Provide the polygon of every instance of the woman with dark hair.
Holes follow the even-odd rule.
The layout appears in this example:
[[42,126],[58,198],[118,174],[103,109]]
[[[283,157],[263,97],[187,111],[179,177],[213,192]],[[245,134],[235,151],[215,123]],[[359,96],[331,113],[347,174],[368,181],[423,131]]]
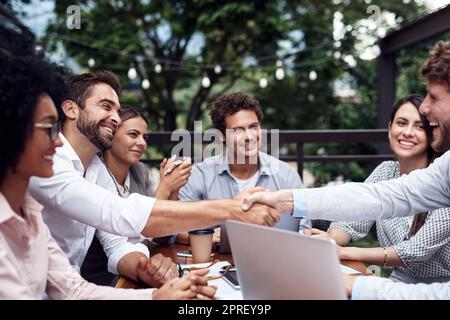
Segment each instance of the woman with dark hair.
[[0,163],[0,299],[42,299],[46,293],[52,299],[173,299],[212,298],[216,289],[208,286],[205,276],[207,269],[180,279],[171,280],[157,290],[153,289],[131,290],[97,286],[86,281],[73,269],[68,260],[51,235],[41,216],[42,206],[27,194],[30,177],[35,176],[46,178],[53,175],[53,157],[56,148],[63,145],[59,137],[59,122],[55,103],[60,103],[64,87],[55,67],[42,59],[32,56],[17,58],[4,49],[0,49],[0,149],[2,153]]
[[[178,200],[178,191],[187,181],[190,175],[191,169],[191,163],[189,158],[182,160],[169,159],[164,159],[160,166],[160,181],[156,190],[150,181],[147,166],[139,161],[143,154],[147,148],[147,140],[148,122],[143,114],[133,107],[126,105],[122,105],[120,117],[122,121],[114,137],[112,147],[104,152],[104,160],[108,168],[115,183],[118,194],[125,197],[130,193],[136,192],[146,195],[151,195],[158,199],[163,199]],[[164,173],[169,170],[169,174]]]
[[[450,227],[450,208],[445,208],[409,217],[375,221],[347,222],[331,223],[327,233],[316,230],[309,231],[316,235],[330,237],[337,242],[340,259],[351,260],[359,260],[369,264],[394,267],[390,279],[410,283],[427,282],[425,283],[450,281],[450,246],[448,238],[448,231]],[[391,148],[396,157],[396,161],[386,161],[380,164],[365,181],[374,182],[393,179],[417,169],[426,168],[436,156],[431,147],[432,132],[428,122],[424,116],[419,114],[419,108],[424,98],[417,95],[409,95],[396,103],[392,112],[389,125],[389,140]],[[372,248],[344,247],[351,241],[355,241],[367,235],[375,223],[377,236],[380,247]]]

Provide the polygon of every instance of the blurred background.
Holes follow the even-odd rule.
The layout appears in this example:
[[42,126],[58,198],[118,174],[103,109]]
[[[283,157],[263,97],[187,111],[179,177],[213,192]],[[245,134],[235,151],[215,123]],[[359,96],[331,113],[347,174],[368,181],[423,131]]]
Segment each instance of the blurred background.
[[[387,128],[387,123],[380,124],[377,91],[377,59],[380,53],[379,40],[441,9],[450,3],[446,0],[421,1],[405,0],[356,0],[290,1],[286,0],[244,1],[216,1],[206,0],[174,1],[170,0],[112,1],[1,1],[3,10],[8,10],[36,36],[35,50],[43,52],[52,60],[69,68],[75,73],[106,69],[113,71],[119,76],[124,89],[121,101],[140,107],[149,118],[151,131],[172,131],[177,128],[193,129],[195,120],[203,120],[203,129],[209,128],[208,103],[220,94],[236,91],[246,91],[261,101],[265,115],[264,128],[286,130],[318,130]],[[303,178],[307,187],[352,181],[363,181],[380,161],[310,162],[304,162]],[[399,98],[410,93],[425,94],[425,87],[416,74],[433,43],[440,39],[448,39],[447,33],[420,43],[396,53],[395,62],[397,67],[395,97]],[[376,143],[326,143],[313,142],[302,144],[303,156],[322,156],[340,154],[369,154],[378,152]],[[296,144],[288,143],[281,146],[280,155],[295,157]],[[160,157],[168,152],[165,145],[147,150],[147,157]],[[298,162],[292,161],[292,166],[296,167]]]

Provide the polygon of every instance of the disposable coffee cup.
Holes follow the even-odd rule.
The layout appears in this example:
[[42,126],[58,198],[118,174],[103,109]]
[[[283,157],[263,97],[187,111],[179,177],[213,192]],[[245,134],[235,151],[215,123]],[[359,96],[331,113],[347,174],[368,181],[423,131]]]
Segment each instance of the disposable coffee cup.
[[203,263],[211,261],[211,256],[213,237],[214,229],[203,229],[201,230],[195,230],[189,232],[189,236],[192,254],[193,263]]

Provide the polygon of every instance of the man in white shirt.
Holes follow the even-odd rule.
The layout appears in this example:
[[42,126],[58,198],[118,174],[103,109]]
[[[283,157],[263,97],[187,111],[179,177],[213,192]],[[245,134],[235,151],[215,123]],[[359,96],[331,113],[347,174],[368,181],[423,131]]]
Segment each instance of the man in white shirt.
[[148,251],[140,245],[125,244],[123,237],[136,237],[141,234],[147,237],[156,237],[223,223],[228,219],[235,219],[259,224],[272,225],[279,220],[279,212],[263,205],[248,213],[242,211],[239,200],[222,200],[180,204],[176,202],[160,200],[132,193],[126,200],[112,192],[101,187],[105,185],[106,168],[102,167],[96,153],[111,147],[113,136],[121,120],[119,116],[120,108],[119,99],[120,85],[116,76],[108,71],[76,76],[68,81],[68,97],[62,104],[61,118],[63,119],[62,139],[66,146],[57,149],[55,156],[46,159],[54,163],[54,176],[48,179],[32,178],[30,185],[30,194],[44,206],[43,215],[54,237],[69,257],[72,264],[79,269],[91,243],[96,229],[109,259],[108,263],[110,271],[117,272],[133,279],[140,278],[146,282],[156,279],[164,281],[177,276],[174,265],[163,259],[154,262],[146,258]]
[[[314,189],[304,189],[282,190],[272,193],[266,192],[256,193],[245,198],[243,208],[249,208],[254,203],[262,203],[276,207],[281,212],[289,213],[296,217],[307,217],[311,219],[319,218],[338,221],[365,220],[373,220],[386,219],[410,215],[449,206],[450,202],[450,105],[450,41],[439,41],[430,52],[429,56],[421,71],[422,77],[427,80],[427,96],[420,108],[420,112],[425,115],[433,128],[432,145],[434,150],[445,153],[426,169],[416,170],[400,178],[376,183],[351,183],[333,187]],[[344,276],[348,294],[354,299],[450,299],[450,282],[428,284],[413,284],[395,283],[388,279],[376,277]],[[385,252],[385,260],[389,258]]]

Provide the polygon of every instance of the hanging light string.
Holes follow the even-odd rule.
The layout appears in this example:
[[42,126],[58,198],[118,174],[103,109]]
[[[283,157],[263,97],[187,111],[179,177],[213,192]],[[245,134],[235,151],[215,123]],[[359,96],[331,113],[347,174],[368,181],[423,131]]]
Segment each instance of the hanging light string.
[[[126,57],[132,60],[148,61],[155,64],[155,72],[160,74],[163,63],[165,70],[188,70],[197,69],[202,70],[209,69],[214,70],[215,73],[218,74],[225,70],[236,70],[243,69],[242,63],[241,64],[222,62],[216,62],[212,64],[193,63],[185,61],[178,61],[162,58],[153,58],[147,57],[137,54],[133,54],[109,48],[97,46],[63,35],[53,32],[52,32],[47,35],[69,42],[98,51],[111,54],[112,55]],[[331,49],[334,43],[334,40],[327,40],[329,41],[324,41],[317,46],[294,50],[286,53],[255,57],[255,60],[259,62],[270,60],[284,60],[297,55],[323,49],[328,47]],[[274,66],[257,66],[258,69],[274,69]],[[254,66],[247,66],[244,69],[249,69]],[[345,39],[340,40],[344,41]]]
[[[258,63],[277,59],[276,65],[251,65],[245,66],[241,63],[218,62],[211,64],[194,63],[186,61],[176,61],[164,58],[152,58],[137,54],[133,54],[109,48],[95,46],[86,42],[80,41],[67,36],[53,32],[50,32],[49,36],[102,52],[117,56],[129,58],[134,62],[139,62],[148,61],[154,65],[153,71],[156,75],[163,71],[186,71],[199,70],[205,72],[205,70],[212,70],[216,74],[221,74],[224,70],[233,71],[262,71],[262,75],[258,82],[260,87],[264,88],[268,86],[267,73],[275,71],[274,75],[276,80],[280,81],[284,79],[285,75],[285,68],[284,61],[301,54],[305,54],[319,50],[327,49],[335,51],[335,55],[328,55],[328,58],[317,60],[311,63],[288,63],[288,69],[294,69],[309,66],[319,66],[326,62],[341,60],[341,54],[340,49],[335,47],[336,40],[331,39],[322,41],[321,43],[313,47],[309,47],[293,50],[279,54],[275,54],[255,57],[254,60]],[[135,80],[138,76],[135,66],[131,65],[126,74],[130,80]],[[212,84],[207,74],[204,74],[201,80],[201,87],[208,88]],[[145,90],[150,88],[150,82],[146,76],[141,82],[141,87]],[[314,70],[310,70],[308,76],[311,81],[315,81],[318,73]],[[96,64],[95,58],[90,58],[87,62],[88,66],[92,69]],[[343,61],[351,67],[356,65],[354,62],[350,63],[354,58],[346,60],[344,56]],[[348,39],[347,31],[341,39],[337,42],[341,43]],[[393,30],[401,23],[396,20],[396,25],[388,26],[389,30]],[[414,16],[416,17],[426,12],[427,10],[423,10]],[[121,70],[116,66],[112,66],[111,70]],[[444,5],[434,11],[442,9]],[[428,15],[433,12],[427,11]]]
[[[207,69],[213,70],[214,73],[219,74],[224,70],[233,71],[241,71],[260,72],[259,87],[266,88],[269,82],[267,78],[269,73],[275,71],[274,75],[276,80],[280,81],[284,79],[286,73],[284,63],[278,55],[267,56],[258,57],[259,61],[271,59],[278,58],[275,66],[271,65],[267,66],[255,65],[244,66],[236,64],[188,64],[180,62],[168,64],[164,65],[164,71],[192,71],[193,69],[205,71]],[[63,39],[81,46],[118,56],[130,58],[136,64],[132,64],[127,71],[128,78],[133,81],[139,76],[136,69],[139,65],[137,61],[141,62],[145,60],[150,61],[153,63],[157,62],[154,66],[153,71],[147,69],[145,73],[152,72],[159,75],[163,70],[163,66],[158,62],[165,59],[153,59],[108,48],[104,48],[85,43],[65,36],[59,36]],[[313,62],[289,63],[288,67],[290,70],[302,68],[307,66],[312,67],[316,67],[325,63],[329,63],[332,58],[330,56],[323,59],[317,60]],[[284,56],[292,57],[296,54],[303,54],[317,50],[333,43],[333,41],[323,42],[319,45],[314,47],[288,52]],[[207,88],[211,87],[211,81],[207,74],[204,74],[200,83],[202,87]],[[148,77],[144,76],[141,80],[141,86],[145,91],[151,87]],[[120,71],[127,70],[116,65],[107,67],[104,63],[101,67],[116,71]],[[93,67],[96,63],[94,59],[90,58],[88,62],[89,67]]]

